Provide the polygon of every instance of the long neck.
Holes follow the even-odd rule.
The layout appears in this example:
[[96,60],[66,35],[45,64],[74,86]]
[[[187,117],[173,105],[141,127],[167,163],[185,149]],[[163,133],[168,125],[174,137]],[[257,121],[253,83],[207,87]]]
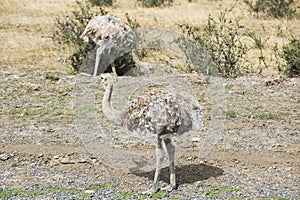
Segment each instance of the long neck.
[[114,110],[111,104],[111,97],[113,89],[113,85],[109,85],[105,90],[105,91],[102,103],[102,110],[105,115],[107,118],[115,123],[118,123],[117,113],[116,110]]

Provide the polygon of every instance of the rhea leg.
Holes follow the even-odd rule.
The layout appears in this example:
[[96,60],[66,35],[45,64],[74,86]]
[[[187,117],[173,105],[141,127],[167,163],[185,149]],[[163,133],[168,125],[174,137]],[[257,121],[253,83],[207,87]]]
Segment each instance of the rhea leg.
[[95,77],[97,74],[99,64],[100,60],[100,56],[102,53],[102,49],[103,48],[99,47],[96,52],[96,56],[94,69],[93,76]]
[[108,49],[110,50],[108,50],[109,54],[109,62],[111,66],[112,72],[113,74],[117,76],[116,66],[115,65],[114,61],[121,56],[120,53],[117,48],[113,47],[109,47]]
[[111,63],[112,73],[117,76],[116,68],[114,63],[115,62]]
[[153,184],[150,190],[143,192],[143,194],[151,194],[157,192],[158,188],[159,179],[162,165],[164,159],[164,155],[162,143],[162,139],[160,138],[158,138],[158,140],[156,148],[156,168],[154,177]]
[[171,191],[175,188],[176,188],[176,184],[175,169],[175,152],[176,146],[172,139],[166,139],[165,142],[165,144],[169,159],[169,163],[170,177],[170,185],[166,187],[162,188],[162,190]]

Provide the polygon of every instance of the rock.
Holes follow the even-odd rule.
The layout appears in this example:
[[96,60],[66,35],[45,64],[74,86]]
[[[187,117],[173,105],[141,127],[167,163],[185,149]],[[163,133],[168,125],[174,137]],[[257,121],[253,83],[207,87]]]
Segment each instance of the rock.
[[50,164],[50,166],[55,166],[59,165],[59,163],[56,159],[55,161],[51,161]]
[[4,154],[0,154],[0,160],[5,161],[11,158],[11,156],[7,154],[3,153]]
[[55,132],[55,129],[51,128],[47,129],[47,132],[52,133],[50,132]]
[[71,158],[66,157],[64,158],[62,158],[60,162],[62,164],[75,164],[76,162],[76,161],[69,159]]
[[200,142],[201,140],[201,138],[197,137],[193,137],[192,140],[192,142]]
[[81,159],[77,162],[80,163],[88,163],[87,159],[83,158],[84,159]]
[[93,190],[85,190],[84,193],[88,194],[92,194],[96,192]]

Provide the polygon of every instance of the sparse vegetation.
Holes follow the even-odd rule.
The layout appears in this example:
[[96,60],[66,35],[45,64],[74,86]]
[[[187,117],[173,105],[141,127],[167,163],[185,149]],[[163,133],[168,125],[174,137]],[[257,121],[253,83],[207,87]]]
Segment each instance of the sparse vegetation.
[[206,25],[201,29],[191,26],[187,24],[179,24],[184,34],[196,41],[201,46],[211,55],[213,60],[217,66],[221,74],[225,77],[237,77],[240,73],[248,48],[242,41],[242,39],[245,35],[246,31],[237,18],[230,18],[229,15],[233,8],[230,8],[220,12],[217,19],[216,19],[209,15]]
[[[262,26],[261,34],[240,24],[239,18],[230,16],[234,7],[220,12],[217,18],[213,18],[210,14],[206,24],[202,27],[192,26],[188,24],[180,24],[179,26],[182,30],[183,33],[192,39],[205,49],[212,58],[214,62],[217,66],[219,71],[223,77],[236,77],[243,74],[245,74],[240,72],[254,73],[247,67],[256,65],[255,70],[260,75],[264,69],[269,68],[272,64],[265,54],[268,44],[267,44],[271,36],[266,31],[265,26]],[[274,61],[277,66],[278,71],[282,71],[283,65],[282,59],[286,60],[286,74],[291,77],[300,75],[300,40],[292,36],[288,44],[283,45],[282,50],[276,42],[272,50],[273,50],[275,58]],[[257,52],[250,62],[247,55],[250,49],[255,49]],[[249,41],[253,42],[254,46],[250,48],[250,44],[244,41]],[[253,58],[258,60],[254,62]],[[279,34],[283,35],[284,33]]]
[[289,43],[283,46],[283,52],[282,56],[285,60],[287,65],[286,72],[286,73],[289,77],[298,76],[300,75],[300,39],[298,39],[294,37],[292,37],[289,42]]
[[140,200],[142,200],[146,198],[146,195],[143,195],[133,191],[127,191],[129,192],[124,192],[116,193],[114,196],[115,199],[127,199],[134,198]]
[[86,26],[91,19],[99,15],[106,15],[108,12],[101,7],[98,9],[101,11],[94,11],[90,2],[85,1],[81,2],[82,1],[76,1],[76,7],[72,14],[63,18],[57,18],[56,22],[57,28],[53,33],[52,37],[54,41],[61,45],[65,45],[66,48],[70,48],[70,47],[74,49],[73,53],[68,57],[74,70],[78,71],[89,52],[90,52],[95,48],[95,44],[91,41],[89,43],[85,43],[80,37]]
[[288,17],[288,18],[292,17],[295,13],[296,11],[295,6],[296,8],[295,1],[293,0],[258,0],[254,1],[250,0],[244,0],[244,1],[248,6],[251,12],[255,12],[258,17],[259,13],[264,13],[268,15],[269,16],[277,18]]
[[266,120],[270,120],[275,118],[276,117],[274,113],[268,112],[261,112],[263,113],[258,113],[253,117],[256,118],[261,119],[264,120],[262,119]]
[[294,132],[290,133],[290,136],[298,136],[299,134],[299,132]]
[[259,50],[258,61],[258,65],[257,67],[259,71],[258,70],[258,74],[261,74],[264,68],[270,67],[266,60],[266,57],[264,52],[268,41],[270,36],[266,34],[265,28],[263,25],[262,29],[263,33],[259,34],[251,30],[247,31],[246,35],[250,38],[251,38],[254,44],[254,48],[258,49]]
[[87,190],[95,190],[95,191],[107,188],[109,188],[117,186],[117,184],[115,183],[110,182],[106,182],[104,183],[96,184],[88,186],[86,189]]
[[127,24],[134,30],[138,28],[141,28],[141,26],[137,20],[136,19],[132,19],[129,14],[130,13],[126,13],[125,16],[126,16]]
[[[73,53],[69,57],[71,65],[76,73],[81,68],[85,68],[94,65],[94,59],[95,50],[96,46],[92,40],[89,41],[89,43],[84,42],[80,36],[84,30],[89,21],[93,18],[97,16],[103,15],[107,15],[109,13],[101,7],[104,3],[96,3],[93,1],[90,2],[86,0],[82,2],[78,1],[76,2],[77,6],[70,16],[66,16],[65,18],[58,18],[56,22],[58,28],[54,32],[52,36],[53,40],[59,44],[63,44],[74,49]],[[135,66],[135,64],[131,56],[130,51],[121,56],[113,62],[117,67],[117,72],[122,75]],[[133,29],[139,28],[140,26],[136,19],[131,19],[129,15],[130,14],[126,13],[127,24]],[[111,72],[111,67],[106,70],[106,72]],[[87,59],[90,54],[91,54],[91,59]],[[104,54],[109,53],[108,49]],[[97,6],[96,10],[93,6]],[[100,11],[93,11],[98,10]],[[92,62],[89,61],[92,60]]]
[[[1,180],[0,199],[30,199],[55,198],[92,199],[97,198],[93,191],[86,192],[83,190],[108,191],[113,199],[114,194],[121,199],[152,199],[135,192],[121,192],[125,190],[139,190],[151,174],[147,173],[140,175],[129,175],[106,165],[105,157],[95,163],[87,158],[87,163],[79,163],[85,157],[90,158],[90,153],[84,151],[74,128],[74,114],[72,108],[72,93],[78,82],[74,82],[74,76],[70,76],[70,66],[73,61],[79,63],[86,58],[81,52],[73,55],[80,48],[84,51],[86,43],[81,40],[68,40],[74,36],[78,37],[81,33],[74,24],[81,23],[71,11],[79,12],[83,2],[53,0],[49,1],[30,0],[26,1],[12,0],[4,0],[0,2],[1,56],[1,73],[0,112],[1,142],[0,146]],[[232,80],[225,79],[228,94],[225,113],[226,121],[223,134],[213,151],[213,160],[206,161],[199,158],[199,153],[179,144],[184,150],[177,155],[179,159],[177,172],[179,180],[179,188],[169,195],[161,194],[163,199],[180,200],[172,195],[178,195],[184,199],[192,199],[201,196],[212,199],[266,198],[272,200],[287,199],[300,199],[297,186],[293,178],[298,165],[299,146],[296,142],[300,136],[299,84],[299,42],[298,33],[300,22],[299,13],[292,13],[293,20],[287,16],[279,20],[265,12],[257,12],[258,19],[244,12],[245,5],[238,5],[235,10],[228,15],[226,23],[237,18],[247,28],[241,27],[242,33],[246,32],[246,46],[255,43],[246,53],[246,62],[258,64],[262,76],[247,76]],[[197,36],[203,34],[208,22],[207,18],[211,12],[211,27],[217,28],[218,14],[223,7],[234,4],[234,0],[227,0],[222,2],[190,0],[174,0],[173,6],[166,6],[168,1],[156,8],[136,8],[136,1],[113,1],[113,6],[105,5],[105,11],[123,19],[132,27],[150,27],[177,30],[176,23],[189,25]],[[203,107],[204,122],[201,132],[209,132],[208,125],[214,122],[210,116],[213,107],[209,100],[209,94],[205,90],[210,85],[199,83],[196,93],[202,93],[199,101]],[[111,183],[97,184],[84,187],[97,179],[106,177],[110,180],[126,180],[126,184],[114,187]],[[81,109],[96,109],[99,115],[103,93],[98,83],[95,89],[95,108],[84,107]],[[278,73],[285,72],[290,78],[283,76],[284,81],[267,86],[264,81],[278,77]],[[71,154],[76,164],[54,164],[61,158]],[[231,189],[217,185],[222,182],[225,186],[234,183],[244,183],[245,190],[237,186]],[[84,0],[90,2],[88,12],[101,12],[99,7],[90,0]],[[216,171],[213,166],[217,166],[226,172],[235,172],[215,177]],[[189,73],[195,69],[191,65],[178,73]],[[134,149],[144,153],[145,147],[131,145]],[[52,32],[60,29],[59,20],[65,28],[54,36]],[[244,67],[243,57],[237,66],[243,73]],[[102,141],[103,135],[96,131],[95,140]],[[117,137],[116,148],[124,149]],[[250,29],[253,36],[250,42],[247,33]],[[81,155],[72,155],[78,147]],[[157,61],[163,57],[160,53],[156,53]],[[190,148],[195,148],[199,144],[196,140]],[[108,130],[118,131],[113,127],[104,126]],[[63,31],[71,37],[64,37],[60,35]],[[193,180],[193,173],[201,174]],[[272,53],[273,46],[276,51],[276,58]],[[280,34],[276,32],[276,27],[280,27]],[[79,27],[84,28],[88,20]],[[192,163],[203,163],[195,167]],[[277,69],[277,63],[280,59],[281,64]],[[48,183],[56,186],[45,187]],[[177,58],[170,57],[175,63]],[[104,174],[100,178],[94,175]],[[81,66],[74,64],[74,69]],[[42,180],[43,184],[35,183]],[[76,32],[71,32],[75,26]],[[52,40],[56,35],[58,40]],[[44,152],[44,156],[38,157]]]
[[[130,191],[126,191],[128,192],[121,192],[114,195],[114,198],[117,199],[121,200],[122,199],[132,199],[132,198],[140,200],[148,199],[149,197],[148,195],[144,195],[138,192]],[[168,197],[169,197],[169,193],[165,191],[158,191],[158,192],[151,195],[150,196],[151,199],[162,199]],[[170,199],[172,199],[171,197]]]
[[204,190],[203,195],[210,198],[219,198],[217,197],[223,193],[230,192],[235,192],[243,190],[243,188],[239,186],[221,186],[215,189]]
[[114,1],[115,0],[89,0],[93,6],[112,6]]
[[45,76],[46,79],[51,81],[52,82],[56,82],[60,80],[59,76],[55,74],[51,73],[46,73]]
[[231,118],[235,118],[237,115],[236,111],[232,110],[228,110],[226,111],[225,112],[226,116],[230,117]]
[[6,199],[9,198],[17,196],[20,197],[34,197],[47,194],[54,193],[56,194],[63,193],[75,194],[81,192],[81,189],[66,188],[54,187],[51,186],[44,189],[29,189],[29,190],[21,188],[15,188],[7,190],[0,190],[0,198]]
[[83,192],[86,190],[92,190],[95,192],[103,189],[113,187],[117,185],[113,183],[105,183],[88,186],[87,188],[70,188],[60,187],[48,186],[44,188],[40,187],[40,184],[34,183],[36,184],[31,186],[35,188],[28,189],[18,188],[14,188],[6,190],[0,190],[0,199],[5,199],[13,197],[31,197],[31,198],[43,195],[52,194],[63,194],[61,193],[67,194],[71,194],[75,195],[78,199],[87,199],[91,197],[91,194],[87,194]]
[[[136,1],[142,5],[142,6],[147,7],[156,7],[164,5],[166,2],[166,0],[138,0]],[[173,1],[174,0],[168,0],[168,4],[170,5]]]

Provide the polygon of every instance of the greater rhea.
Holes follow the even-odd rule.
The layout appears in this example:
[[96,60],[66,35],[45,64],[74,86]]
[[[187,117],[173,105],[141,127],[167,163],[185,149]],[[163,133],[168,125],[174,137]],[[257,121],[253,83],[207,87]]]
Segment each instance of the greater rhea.
[[153,184],[150,190],[143,192],[149,194],[157,192],[160,173],[164,157],[164,150],[166,150],[169,159],[170,179],[170,185],[162,189],[170,191],[176,187],[174,155],[175,153],[175,144],[173,140],[173,136],[178,136],[186,132],[199,128],[201,124],[201,110],[197,104],[190,99],[178,94],[169,91],[169,90],[162,87],[154,87],[147,95],[138,97],[128,102],[128,105],[123,108],[123,110],[115,110],[112,105],[111,100],[114,83],[113,78],[111,74],[106,73],[100,75],[100,79],[105,91],[102,103],[102,111],[107,118],[116,124],[123,127],[130,132],[133,132],[140,135],[140,136],[151,135],[155,137],[156,149],[156,167]]
[[[152,71],[152,67],[150,63],[140,61],[137,53],[136,40],[136,36],[132,29],[120,19],[110,16],[99,16],[91,20],[90,20],[80,37],[86,42],[88,42],[90,38],[98,46],[96,56],[94,69],[93,76],[95,77],[97,74],[100,61],[100,57],[104,52],[105,49],[113,47],[118,48],[122,50],[128,51],[128,50],[132,52],[133,59],[135,63],[138,67],[141,72],[147,72]],[[117,75],[115,67],[112,62],[112,70],[115,75]]]

